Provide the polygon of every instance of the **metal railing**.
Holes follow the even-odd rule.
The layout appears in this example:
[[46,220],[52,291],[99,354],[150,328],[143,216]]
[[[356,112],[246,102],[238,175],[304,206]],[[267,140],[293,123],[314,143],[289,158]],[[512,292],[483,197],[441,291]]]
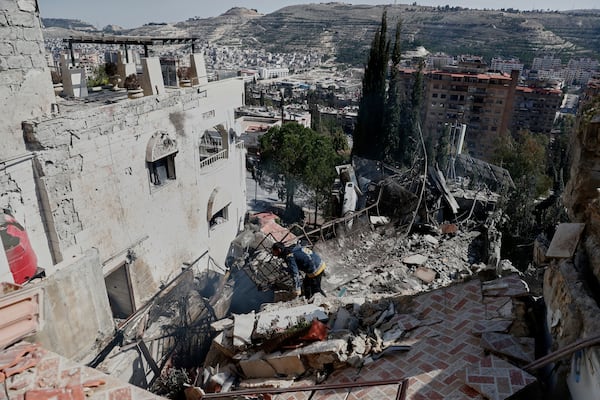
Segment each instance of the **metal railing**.
[[200,161],[200,167],[201,169],[209,166],[213,164],[217,161],[223,159],[227,159],[228,157],[228,151],[229,150],[225,149],[217,153]]
[[235,143],[235,147],[238,149],[244,149],[245,147],[245,143],[243,141],[239,141]]

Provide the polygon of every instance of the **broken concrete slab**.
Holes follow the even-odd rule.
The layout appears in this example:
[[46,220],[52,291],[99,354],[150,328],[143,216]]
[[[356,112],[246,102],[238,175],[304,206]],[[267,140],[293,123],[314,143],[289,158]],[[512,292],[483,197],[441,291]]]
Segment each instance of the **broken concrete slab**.
[[239,360],[239,365],[243,372],[246,378],[272,378],[277,376],[277,373],[273,367],[265,359],[266,354],[262,351],[258,351],[260,352],[255,353],[248,358]]
[[561,223],[558,227],[553,237],[547,252],[546,253],[546,257],[559,258],[568,258],[573,257],[578,243],[585,226],[583,223]]
[[512,335],[494,332],[483,332],[481,339],[481,344],[482,348],[496,354],[510,357],[512,359],[520,361],[524,363],[529,363],[534,361],[534,357],[532,357],[529,351],[522,345],[520,340]]
[[214,322],[210,324],[211,328],[212,329],[217,332],[223,331],[224,329],[232,327],[234,322],[231,318],[225,318]]
[[515,297],[526,296],[530,294],[529,288],[526,282],[519,278],[517,274],[512,275],[483,283],[482,291],[485,296],[496,296],[494,297],[506,296]]
[[213,340],[213,345],[220,351],[224,354],[229,357],[233,357],[235,353],[236,349],[234,348],[233,341],[233,328],[228,328],[217,335]]
[[314,368],[320,370],[324,369],[326,364],[345,362],[347,357],[346,353],[348,344],[347,340],[341,339],[337,339],[320,342],[316,342],[304,347],[290,351],[287,355],[300,355],[305,362],[310,368]]
[[536,382],[536,378],[524,371],[497,357],[491,355],[486,357],[478,363],[470,365],[466,369],[464,380],[466,384],[480,393],[486,398],[494,400],[501,400],[509,398],[526,387]]
[[306,370],[303,363],[298,354],[293,354],[277,352],[266,357],[266,361],[272,366],[279,376],[294,377],[302,375]]
[[343,307],[342,307],[337,310],[335,321],[332,330],[337,330],[348,329],[349,322],[352,317],[352,315]]
[[429,243],[435,246],[436,246],[439,244],[439,240],[431,235],[427,234],[426,233],[423,237],[424,240]]
[[234,321],[233,334],[233,346],[236,348],[242,348],[247,346],[252,343],[252,339],[251,339],[255,324],[255,313],[253,310],[251,313],[245,314],[233,314]]
[[412,265],[421,265],[425,264],[428,259],[428,257],[420,254],[416,254],[403,258],[402,262],[403,261],[405,264]]
[[430,283],[434,281],[436,278],[437,273],[433,270],[429,268],[421,266],[419,266],[414,272],[413,274],[422,281],[426,283]]
[[328,317],[323,308],[310,304],[287,308],[283,308],[271,311],[263,311],[257,314],[256,328],[254,333],[255,337],[267,337],[273,333],[282,331],[302,323],[309,323],[315,318],[321,321],[326,321]]
[[387,224],[390,222],[390,218],[383,216],[370,216],[369,219],[370,219],[370,223],[375,226],[382,226]]

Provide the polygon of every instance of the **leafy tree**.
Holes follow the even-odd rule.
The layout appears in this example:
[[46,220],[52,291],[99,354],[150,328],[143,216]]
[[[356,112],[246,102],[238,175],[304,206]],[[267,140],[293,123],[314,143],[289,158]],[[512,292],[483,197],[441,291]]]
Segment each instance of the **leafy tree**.
[[514,138],[510,135],[502,135],[499,139],[496,154],[494,158],[494,163],[507,169],[515,182],[521,182],[523,177],[527,177],[526,184],[534,189],[532,200],[538,196],[546,192],[551,186],[551,180],[546,174],[546,166],[547,156],[546,152],[547,144],[547,140],[544,136],[532,134],[528,131],[519,131]]
[[494,162],[508,170],[515,184],[515,188],[501,198],[498,207],[503,210],[505,217],[499,227],[503,235],[503,250],[504,256],[510,258],[518,267],[525,268],[530,258],[531,250],[527,245],[531,244],[538,234],[550,231],[560,219],[566,218],[560,201],[560,197],[556,192],[541,202],[537,200],[541,194],[547,194],[552,184],[552,179],[546,175],[548,155],[548,141],[543,135],[535,135],[527,131],[520,131],[514,138],[510,135],[506,135],[500,138]]
[[281,185],[282,194],[285,199],[287,215],[295,208],[294,196],[300,186],[304,186],[315,193],[315,199],[323,198],[329,191],[335,175],[335,167],[341,160],[334,147],[331,137],[319,134],[310,128],[306,128],[295,122],[289,122],[280,127],[276,126],[270,129],[260,140],[261,162],[261,167],[264,172]]
[[384,150],[381,146],[384,127],[384,114],[386,94],[386,79],[389,54],[389,42],[387,38],[387,14],[384,10],[380,28],[377,30],[371,46],[369,57],[362,83],[362,96],[360,100],[356,126],[353,137],[354,144],[353,155],[374,159],[382,159]]

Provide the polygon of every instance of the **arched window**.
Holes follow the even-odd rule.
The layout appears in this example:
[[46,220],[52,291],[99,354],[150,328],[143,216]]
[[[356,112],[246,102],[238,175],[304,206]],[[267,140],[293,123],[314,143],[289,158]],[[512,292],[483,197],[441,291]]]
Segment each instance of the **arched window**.
[[175,139],[171,137],[167,132],[156,132],[150,139],[147,146],[146,155],[146,160],[151,184],[155,186],[160,186],[166,183],[170,180],[176,179],[175,161],[175,157],[178,151],[177,143]]

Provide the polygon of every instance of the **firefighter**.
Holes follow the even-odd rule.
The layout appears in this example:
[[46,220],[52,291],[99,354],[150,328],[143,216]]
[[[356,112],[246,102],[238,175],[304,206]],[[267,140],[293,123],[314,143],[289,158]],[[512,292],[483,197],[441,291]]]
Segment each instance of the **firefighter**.
[[[318,254],[313,251],[309,248],[299,245],[287,247],[281,242],[277,242],[272,247],[272,254],[277,257],[284,259],[286,263],[288,272],[291,274],[295,287],[295,296],[303,294],[305,298],[309,299],[318,292],[326,296],[325,292],[321,289],[321,279],[326,266]],[[305,274],[301,284],[300,270]]]

